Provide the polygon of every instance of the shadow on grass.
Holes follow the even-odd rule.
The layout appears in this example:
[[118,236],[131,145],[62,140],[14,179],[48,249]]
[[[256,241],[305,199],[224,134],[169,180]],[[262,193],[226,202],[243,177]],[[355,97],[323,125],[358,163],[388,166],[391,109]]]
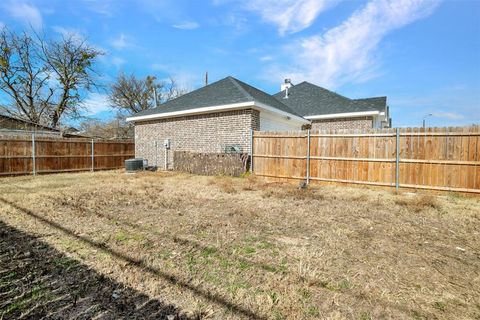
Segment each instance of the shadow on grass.
[[188,319],[185,315],[181,315],[176,307],[165,304],[157,300],[152,300],[147,296],[135,290],[118,283],[98,273],[75,260],[66,256],[42,241],[33,236],[9,226],[0,221],[0,319],[11,319],[26,318],[30,319],[51,318],[81,318],[90,319],[96,317],[115,319],[122,318],[167,319],[167,316],[172,316],[176,319]]
[[[267,272],[274,272],[278,271],[278,266],[273,265],[239,257],[233,257],[229,254],[218,247],[214,247],[215,250],[221,258],[233,263],[242,263],[248,266],[255,266]],[[143,232],[151,233],[153,230],[152,228],[144,227],[136,223],[133,223],[125,219],[93,210],[88,210],[82,207],[70,206],[73,210],[78,210],[80,209],[101,219],[112,220],[116,220],[122,225]],[[209,246],[197,241],[182,237],[176,236],[172,236],[164,232],[160,236],[172,238],[171,239],[176,243],[193,249],[199,252],[211,250],[213,246]],[[56,201],[56,197],[47,197],[52,201]]]
[[[49,220],[37,214],[31,210],[22,207],[13,202],[7,200],[0,197],[0,202],[10,206],[27,215],[62,232],[68,236],[72,237],[96,249],[110,254],[116,258],[134,266],[154,276],[162,278],[172,284],[191,291],[195,294],[229,310],[232,313],[252,319],[266,319],[260,316],[248,309],[234,303],[219,295],[193,285],[172,275],[147,265],[144,261],[127,256],[101,243],[80,235],[75,234],[72,230],[68,229],[57,223]],[[2,261],[5,254],[8,260],[8,253],[1,253]],[[25,244],[25,248],[29,248],[29,244]],[[159,308],[162,309],[163,304],[159,304]],[[162,318],[157,315],[152,318]],[[174,311],[174,307],[169,307]]]

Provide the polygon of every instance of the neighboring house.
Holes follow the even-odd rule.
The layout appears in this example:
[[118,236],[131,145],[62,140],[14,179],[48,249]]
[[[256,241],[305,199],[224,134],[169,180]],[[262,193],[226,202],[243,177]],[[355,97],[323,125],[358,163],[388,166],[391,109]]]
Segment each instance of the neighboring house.
[[79,130],[73,127],[69,127],[62,129],[62,130],[42,125],[26,120],[18,118],[3,114],[0,114],[0,133],[17,134],[22,131],[29,132],[35,132],[40,135],[54,136],[71,137],[87,137],[80,134]]
[[294,86],[287,80],[282,86],[283,91],[272,96],[232,77],[228,77],[167,102],[156,108],[139,112],[126,120],[135,124],[135,149],[136,157],[147,159],[150,164],[172,168],[174,151],[188,151],[202,153],[222,153],[232,149],[242,153],[249,153],[251,130],[274,131],[295,131],[310,127],[316,128],[333,127],[347,127],[347,125],[323,125],[327,123],[348,123],[349,128],[357,127],[358,129],[388,126],[388,110],[385,97],[357,100],[352,100],[306,82]]
[[5,115],[0,113],[0,130],[12,130],[33,131],[37,131],[37,130],[53,132],[60,132],[59,130],[45,126],[39,125],[30,121],[17,118],[10,116]]

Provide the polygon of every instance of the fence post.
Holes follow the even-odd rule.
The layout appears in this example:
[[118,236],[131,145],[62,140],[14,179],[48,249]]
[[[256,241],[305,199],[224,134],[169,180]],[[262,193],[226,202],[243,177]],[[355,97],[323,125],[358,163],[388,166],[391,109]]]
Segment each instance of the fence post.
[[36,174],[36,156],[35,139],[35,134],[33,131],[32,136],[32,168],[32,172],[35,177]]
[[254,134],[254,130],[252,129],[250,129],[250,172],[253,173],[253,148]]
[[91,139],[91,172],[95,171],[94,170],[94,139]]
[[396,128],[396,154],[395,179],[395,187],[397,191],[399,188],[399,171],[400,149],[399,144],[400,146],[400,129],[398,128]]
[[309,184],[310,180],[310,142],[311,138],[310,133],[310,129],[308,129],[307,132],[307,148],[306,169],[306,183]]

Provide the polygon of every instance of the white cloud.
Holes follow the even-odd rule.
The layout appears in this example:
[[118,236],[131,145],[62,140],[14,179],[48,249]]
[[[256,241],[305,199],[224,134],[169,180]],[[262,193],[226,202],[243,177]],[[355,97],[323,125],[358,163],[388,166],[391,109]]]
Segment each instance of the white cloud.
[[132,44],[129,40],[125,35],[126,34],[121,33],[118,37],[119,38],[114,39],[111,41],[111,45],[115,48],[119,50],[124,49],[128,47],[132,46]]
[[200,25],[197,23],[192,21],[189,21],[178,24],[174,24],[173,27],[178,29],[187,30],[191,30],[199,28]]
[[17,2],[11,1],[3,5],[6,11],[14,18],[19,20],[28,25],[30,25],[35,29],[40,29],[43,25],[43,21],[42,16],[40,10],[36,6],[22,2]]
[[312,24],[320,13],[335,5],[340,0],[252,0],[250,1],[246,1],[246,8],[251,11],[258,12],[264,20],[273,23],[278,27],[278,31],[280,35],[290,34],[298,32],[307,28]]
[[273,59],[274,58],[270,55],[266,55],[261,57],[260,56],[260,61],[266,62],[267,61],[272,61]]
[[321,84],[330,88],[334,88],[345,83],[354,81],[358,82],[365,81],[377,75],[379,66],[377,49],[383,38],[391,32],[415,21],[426,17],[432,13],[439,3],[438,0],[427,1],[419,0],[372,0],[362,8],[353,13],[348,19],[338,26],[331,29],[322,34],[305,38],[288,45],[286,49],[290,55],[295,54],[297,64],[290,69],[287,74],[277,66],[271,68],[270,73],[280,79],[286,76],[298,81],[306,80]]
[[110,104],[110,102],[108,98],[108,95],[94,92],[88,94],[87,98],[82,102],[82,106],[85,110],[86,115],[89,116],[100,113],[101,112],[107,111],[111,111]]
[[72,28],[57,26],[53,26],[52,28],[53,30],[61,35],[66,38],[72,37],[75,41],[82,41],[86,38],[83,33],[76,29]]
[[465,118],[462,114],[457,113],[449,112],[438,111],[431,114],[435,117],[451,120],[461,120]]
[[88,9],[98,14],[104,15],[110,17],[114,15],[114,11],[120,7],[121,3],[122,2],[111,0],[100,0],[102,1],[94,0],[83,0],[83,1]]
[[[200,83],[204,76],[204,74],[195,74],[189,71],[183,70],[179,68],[172,65],[162,64],[154,64],[150,67],[155,71],[167,74],[168,76],[173,78],[176,82],[179,88],[189,90],[196,87]],[[170,79],[162,79],[167,81]]]
[[115,56],[111,58],[110,61],[114,66],[119,67],[126,63],[126,60],[120,57],[117,57]]
[[167,72],[167,73],[173,71],[173,68],[167,64],[155,63],[151,65],[152,69],[156,71]]
[[437,126],[468,125],[475,123],[480,124],[480,115],[478,111],[478,107],[480,102],[480,95],[474,86],[460,83],[445,83],[443,86],[423,90],[419,93],[415,94],[407,89],[405,93],[397,91],[389,98],[389,103],[392,116],[396,123],[400,123],[407,126],[419,125],[424,117],[428,114],[432,114],[432,116],[427,118],[427,124]]

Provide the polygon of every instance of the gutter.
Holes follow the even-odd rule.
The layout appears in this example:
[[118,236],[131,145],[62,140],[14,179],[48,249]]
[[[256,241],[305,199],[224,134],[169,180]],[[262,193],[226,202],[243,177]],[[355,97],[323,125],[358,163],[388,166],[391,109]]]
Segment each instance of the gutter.
[[143,121],[184,116],[216,112],[229,111],[250,108],[260,111],[262,110],[278,114],[284,117],[288,120],[292,120],[298,122],[308,124],[311,122],[303,118],[278,109],[258,102],[252,101],[247,102],[237,103],[232,104],[222,105],[185,110],[140,116],[134,116],[126,118],[127,122]]
[[318,115],[306,116],[303,118],[310,120],[330,119],[337,118],[348,118],[366,116],[371,116],[380,115],[380,111],[374,110],[376,111],[366,111],[358,112],[342,113],[330,114]]

